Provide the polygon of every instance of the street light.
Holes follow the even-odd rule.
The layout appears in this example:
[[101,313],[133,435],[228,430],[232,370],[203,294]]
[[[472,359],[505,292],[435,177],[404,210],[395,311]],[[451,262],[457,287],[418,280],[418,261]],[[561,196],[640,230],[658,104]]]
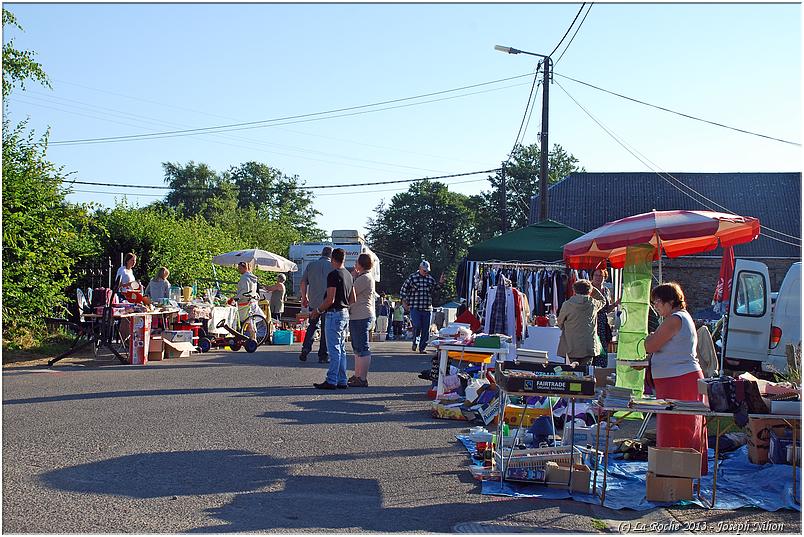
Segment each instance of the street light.
[[542,124],[540,136],[540,165],[539,186],[540,196],[539,221],[543,221],[549,218],[548,203],[548,126],[549,104],[549,84],[550,74],[552,67],[552,61],[550,56],[525,51],[505,46],[495,45],[495,50],[510,54],[525,54],[544,58],[543,85],[543,93]]

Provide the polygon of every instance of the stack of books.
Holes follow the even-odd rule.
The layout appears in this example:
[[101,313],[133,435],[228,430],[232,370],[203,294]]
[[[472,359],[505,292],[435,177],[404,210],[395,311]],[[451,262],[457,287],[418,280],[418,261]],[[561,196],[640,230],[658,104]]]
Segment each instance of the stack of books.
[[636,399],[631,402],[630,407],[635,410],[645,411],[649,412],[657,410],[668,410],[673,408],[673,404],[670,400],[656,399]]
[[545,351],[526,349],[516,349],[516,362],[537,363],[548,363],[548,353]]
[[671,400],[674,410],[678,410],[698,412],[709,412],[710,408],[701,401],[693,401]]
[[606,386],[602,391],[599,401],[600,406],[608,408],[627,408],[632,398],[632,391],[630,388],[610,386]]

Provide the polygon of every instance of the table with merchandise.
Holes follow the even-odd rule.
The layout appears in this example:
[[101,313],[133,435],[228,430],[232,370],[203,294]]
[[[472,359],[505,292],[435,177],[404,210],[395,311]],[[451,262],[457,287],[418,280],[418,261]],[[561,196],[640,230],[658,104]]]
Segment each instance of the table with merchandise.
[[[716,503],[718,468],[720,449],[720,437],[730,431],[732,424],[722,428],[719,418],[734,418],[734,413],[716,412],[703,408],[697,409],[687,409],[665,408],[655,402],[651,404],[645,404],[626,407],[614,406],[604,406],[599,408],[599,412],[605,414],[606,423],[603,462],[603,480],[600,493],[601,505],[605,503],[609,450],[609,435],[613,414],[619,414],[617,421],[625,419],[628,415],[639,412],[646,412],[657,414],[700,416],[704,417],[704,425],[702,429],[702,435],[707,435],[707,426],[710,421],[714,421],[716,425],[714,455],[714,461],[712,495],[711,501],[704,500],[701,496],[700,476],[698,480],[698,498],[708,504],[709,509],[715,508]],[[797,429],[795,422],[800,426],[801,415],[777,414],[749,414],[748,418],[773,419],[784,421],[792,430],[792,439],[793,453],[792,460],[793,482],[793,491],[795,492],[797,484],[796,464],[797,460]],[[600,439],[601,418],[597,421],[597,440]],[[594,481],[596,487],[597,471],[597,466],[594,470]],[[798,495],[794,493],[794,498],[798,501]]]

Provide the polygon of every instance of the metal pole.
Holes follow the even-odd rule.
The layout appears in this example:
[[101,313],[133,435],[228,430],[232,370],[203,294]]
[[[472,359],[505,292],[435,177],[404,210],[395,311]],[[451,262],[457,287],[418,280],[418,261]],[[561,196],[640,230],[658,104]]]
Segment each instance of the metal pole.
[[540,211],[540,221],[544,221],[549,218],[548,199],[548,157],[549,153],[548,138],[549,100],[549,83],[552,61],[550,57],[546,57],[543,63],[544,68],[543,89],[542,120],[541,136],[539,189]]
[[502,233],[506,233],[508,230],[507,200],[506,182],[505,162],[502,166],[501,177],[500,193],[501,201],[501,229]]

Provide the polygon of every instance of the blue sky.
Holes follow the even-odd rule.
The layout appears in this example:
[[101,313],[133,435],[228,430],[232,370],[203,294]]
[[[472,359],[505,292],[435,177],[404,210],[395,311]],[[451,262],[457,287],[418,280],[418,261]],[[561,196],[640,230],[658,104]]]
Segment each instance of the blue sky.
[[[9,103],[11,120],[26,118],[40,132],[49,126],[51,142],[177,130],[292,116],[415,96],[533,73],[537,58],[496,52],[496,43],[547,55],[557,45],[581,4],[6,4],[26,30],[6,33],[18,48],[34,50],[52,81],[53,91],[34,85],[13,95]],[[218,134],[96,144],[51,144],[47,156],[81,181],[163,186],[162,162],[205,162],[218,172],[250,160],[266,163],[313,185],[368,183],[469,172],[497,167],[510,151],[523,116],[533,77],[526,77],[397,104],[420,104],[329,119]],[[709,120],[801,143],[801,6],[794,4],[594,4],[585,22],[554,71],[635,98]],[[550,144],[559,143],[590,172],[651,170],[621,147],[573,102],[564,90],[657,169],[670,172],[800,171],[802,148],[708,125],[639,105],[557,76],[550,89]],[[325,229],[363,229],[375,206],[407,186],[405,184],[317,191],[318,224]],[[130,203],[144,205],[155,199],[153,191],[80,185],[69,199],[111,206],[125,192]],[[483,174],[446,180],[454,191],[472,194],[489,188]],[[526,145],[538,141],[541,93],[524,137]]]

